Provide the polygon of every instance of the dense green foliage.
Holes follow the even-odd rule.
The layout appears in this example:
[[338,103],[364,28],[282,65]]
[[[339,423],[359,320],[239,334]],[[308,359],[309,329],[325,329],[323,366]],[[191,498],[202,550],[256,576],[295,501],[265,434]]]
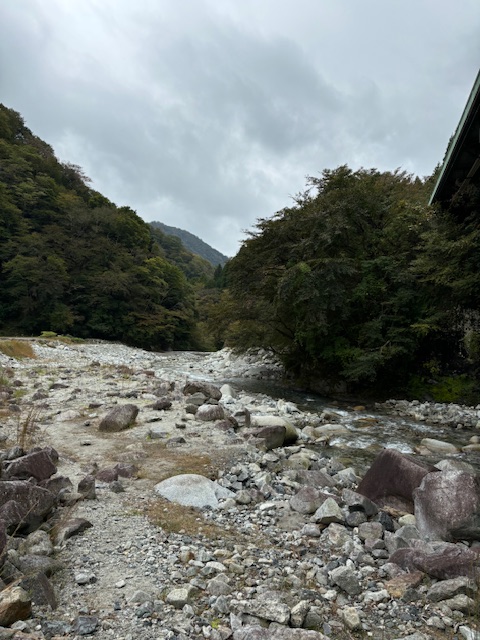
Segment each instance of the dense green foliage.
[[[261,346],[275,350],[295,377],[312,382],[319,379],[355,390],[376,384],[385,388],[406,382],[413,373],[423,372],[425,363],[440,360],[442,353],[450,353],[460,338],[451,320],[452,306],[457,309],[471,299],[471,308],[478,308],[479,284],[477,226],[465,227],[455,235],[446,220],[441,222],[427,204],[432,185],[432,180],[421,180],[400,172],[354,171],[343,165],[334,171],[325,170],[320,178],[309,178],[307,190],[296,198],[294,205],[281,211],[272,218],[259,220],[255,231],[228,265],[229,290],[223,297],[223,336],[230,345],[240,348]],[[458,260],[469,261],[469,273],[459,267]]]
[[186,276],[193,280],[212,278],[213,272],[210,266],[184,250],[181,244],[171,247],[159,233],[152,235],[150,226],[128,207],[118,207],[88,186],[88,182],[79,167],[58,162],[51,148],[28,129],[19,114],[0,104],[0,331],[4,334],[37,334],[42,331],[69,332],[80,337],[97,337],[123,341],[148,348],[187,348],[192,346],[192,330],[194,326],[194,291]]
[[206,243],[195,235],[185,230],[175,227],[167,225],[161,222],[156,221],[149,224],[158,229],[168,236],[179,238],[183,244],[188,250],[206,260],[214,267],[219,265],[223,267],[229,258]]

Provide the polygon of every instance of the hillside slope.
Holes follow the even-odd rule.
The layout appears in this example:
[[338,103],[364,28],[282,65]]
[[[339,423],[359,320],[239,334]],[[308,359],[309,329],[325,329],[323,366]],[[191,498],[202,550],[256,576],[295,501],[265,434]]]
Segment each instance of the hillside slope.
[[186,248],[205,259],[214,267],[218,265],[224,266],[229,258],[209,245],[194,234],[182,229],[170,226],[158,221],[149,223],[154,227],[161,229],[165,233],[180,238]]
[[91,189],[80,167],[58,161],[51,147],[27,128],[20,114],[0,104],[0,334],[37,334],[45,330],[72,334],[81,337],[95,337],[122,341],[137,346],[156,349],[191,348],[194,325],[194,291],[189,279],[207,277],[211,267],[182,248],[182,255],[172,247],[163,247],[159,236],[154,238],[153,229],[128,207],[118,207],[101,194]]

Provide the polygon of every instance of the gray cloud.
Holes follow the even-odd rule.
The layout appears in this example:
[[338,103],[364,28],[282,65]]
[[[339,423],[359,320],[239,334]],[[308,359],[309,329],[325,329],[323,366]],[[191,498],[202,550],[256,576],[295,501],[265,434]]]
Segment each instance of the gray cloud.
[[93,180],[93,186],[118,204],[129,204],[143,217],[188,229],[228,255],[236,252],[243,233],[259,217],[267,217],[290,203],[290,196],[303,188],[306,176],[342,164],[393,169],[400,167],[421,175],[429,174],[441,158],[465,103],[480,61],[480,6],[476,0],[462,0],[454,6],[446,0],[373,0],[357,2],[346,0],[241,0],[183,0],[177,4],[162,0],[84,0],[80,2],[57,0],[21,0],[0,5],[0,85],[3,103],[21,112],[30,127],[53,146],[60,159],[80,164]]

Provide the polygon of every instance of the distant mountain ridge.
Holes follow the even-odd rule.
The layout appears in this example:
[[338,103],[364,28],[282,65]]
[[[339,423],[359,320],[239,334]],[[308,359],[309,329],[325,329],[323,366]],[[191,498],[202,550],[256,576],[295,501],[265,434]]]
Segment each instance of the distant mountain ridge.
[[229,258],[209,245],[194,234],[182,229],[167,225],[158,221],[154,221],[150,223],[153,227],[158,228],[166,234],[175,236],[181,239],[182,242],[187,249],[205,259],[215,267],[219,265],[223,266],[229,259]]

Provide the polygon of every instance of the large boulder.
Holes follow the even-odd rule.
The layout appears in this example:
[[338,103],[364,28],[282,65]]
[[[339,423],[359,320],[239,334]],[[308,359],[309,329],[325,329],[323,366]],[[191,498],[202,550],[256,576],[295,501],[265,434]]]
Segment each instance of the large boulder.
[[173,502],[187,506],[191,506],[200,508],[207,507],[217,508],[221,499],[236,496],[233,492],[221,486],[217,483],[201,475],[195,474],[180,474],[182,475],[173,476],[159,483],[154,487],[154,491],[158,494]]
[[15,478],[21,480],[32,477],[39,481],[46,480],[56,473],[56,468],[48,452],[44,450],[40,450],[23,456],[16,459],[11,462],[6,469],[6,477],[11,478]]
[[130,404],[123,405],[120,405],[112,409],[101,421],[99,425],[99,431],[108,432],[120,432],[130,427],[135,421],[139,411],[139,409],[136,405]]
[[457,545],[449,543],[437,543],[432,546],[425,543],[412,548],[401,548],[394,552],[388,561],[396,564],[406,571],[421,571],[432,577],[442,580],[465,576],[476,578],[480,577],[480,554],[473,550],[462,545]]
[[252,438],[260,448],[266,451],[284,446],[286,431],[285,426],[279,425],[273,426],[265,426],[252,429],[246,436],[248,439]]
[[32,484],[26,481],[0,481],[0,519],[4,521],[7,529],[21,525],[35,525],[42,521],[51,510],[54,505],[55,499],[54,494],[46,489]]
[[183,394],[187,396],[192,395],[198,393],[202,393],[207,397],[218,401],[222,398],[222,393],[218,387],[210,383],[203,381],[188,381],[183,389]]
[[435,473],[427,474],[423,479],[421,484],[414,492],[414,502],[416,525],[422,535],[431,540],[453,541],[458,540],[480,540],[480,477],[461,471],[439,471]]
[[225,414],[224,410],[222,406],[217,404],[204,404],[200,406],[194,416],[199,420],[206,421],[212,421],[221,420],[225,418]]
[[381,507],[388,506],[413,514],[413,492],[421,483],[426,474],[439,470],[432,466],[413,459],[393,449],[384,449],[376,458],[358,486],[357,492],[367,497]]
[[299,434],[297,430],[291,422],[281,417],[270,415],[269,416],[263,415],[251,416],[251,426],[256,428],[271,427],[285,427],[284,445],[294,444],[298,440]]

